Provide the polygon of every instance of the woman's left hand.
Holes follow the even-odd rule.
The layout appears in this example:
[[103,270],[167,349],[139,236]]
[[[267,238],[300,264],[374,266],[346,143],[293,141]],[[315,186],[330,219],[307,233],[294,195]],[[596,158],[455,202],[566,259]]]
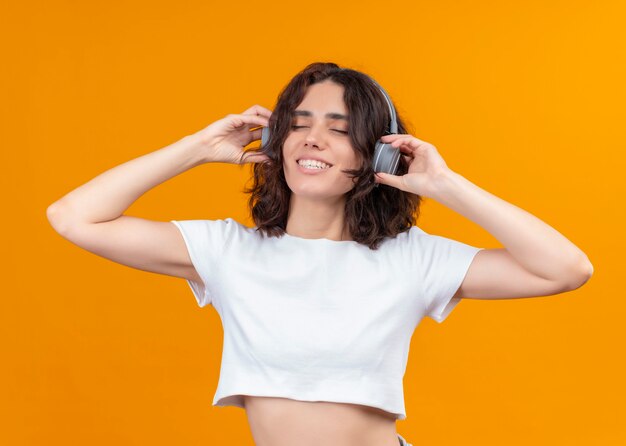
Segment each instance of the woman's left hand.
[[416,138],[409,134],[393,134],[380,137],[381,141],[399,149],[409,164],[408,172],[400,176],[379,172],[375,174],[375,179],[376,183],[385,184],[399,189],[405,191],[426,197],[431,197],[436,187],[436,181],[440,178],[440,175],[450,171],[442,157],[439,154],[435,146],[429,143]]

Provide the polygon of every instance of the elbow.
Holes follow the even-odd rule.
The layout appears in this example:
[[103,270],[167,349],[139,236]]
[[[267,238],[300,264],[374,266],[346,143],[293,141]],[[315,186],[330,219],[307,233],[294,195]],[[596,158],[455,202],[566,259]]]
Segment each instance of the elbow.
[[65,234],[68,228],[66,214],[61,207],[59,203],[55,202],[48,207],[46,211],[46,215],[48,220],[50,224],[56,232],[62,235]]
[[58,211],[58,206],[55,202],[47,208],[46,213],[47,219],[52,226],[55,227],[55,222],[58,218],[59,210]]
[[572,290],[582,287],[590,279],[593,274],[594,270],[592,263],[587,259],[586,259],[580,263],[570,275],[569,284],[569,288]]
[[57,215],[58,215],[58,205],[56,202],[50,205],[49,205],[46,211],[46,214],[48,221],[52,223],[52,219]]

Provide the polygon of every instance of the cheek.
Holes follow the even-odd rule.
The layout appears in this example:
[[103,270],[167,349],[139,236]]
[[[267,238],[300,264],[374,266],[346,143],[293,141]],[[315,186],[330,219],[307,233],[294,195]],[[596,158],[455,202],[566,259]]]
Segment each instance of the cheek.
[[346,156],[346,165],[351,166],[348,168],[355,169],[360,168],[363,162],[363,161],[355,152],[351,152],[350,154]]
[[283,157],[283,159],[292,158],[295,152],[294,149],[293,144],[290,140],[288,136],[287,138],[283,143],[281,150]]

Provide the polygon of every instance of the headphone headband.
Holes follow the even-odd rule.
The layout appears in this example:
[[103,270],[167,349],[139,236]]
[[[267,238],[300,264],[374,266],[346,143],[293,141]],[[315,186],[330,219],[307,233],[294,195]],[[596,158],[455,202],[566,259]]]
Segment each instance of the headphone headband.
[[[382,93],[388,105],[390,112],[391,117],[389,127],[389,134],[398,134],[398,126],[397,121],[396,112],[390,97],[381,85],[377,81],[367,74],[363,73],[377,86]],[[340,71],[348,70],[347,68],[340,67]]]
[[388,105],[390,111],[391,117],[389,128],[391,134],[398,134],[398,127],[395,109],[389,96],[387,93],[372,77],[368,76],[373,83],[381,90]]

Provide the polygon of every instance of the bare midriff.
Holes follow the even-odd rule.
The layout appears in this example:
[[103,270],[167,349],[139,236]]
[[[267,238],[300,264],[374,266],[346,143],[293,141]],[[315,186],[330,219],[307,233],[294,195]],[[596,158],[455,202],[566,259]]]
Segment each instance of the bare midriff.
[[322,445],[335,446],[399,446],[395,415],[374,407],[345,403],[300,401],[286,398],[253,396],[245,395],[244,400],[246,413],[254,441],[256,446],[318,446]]

